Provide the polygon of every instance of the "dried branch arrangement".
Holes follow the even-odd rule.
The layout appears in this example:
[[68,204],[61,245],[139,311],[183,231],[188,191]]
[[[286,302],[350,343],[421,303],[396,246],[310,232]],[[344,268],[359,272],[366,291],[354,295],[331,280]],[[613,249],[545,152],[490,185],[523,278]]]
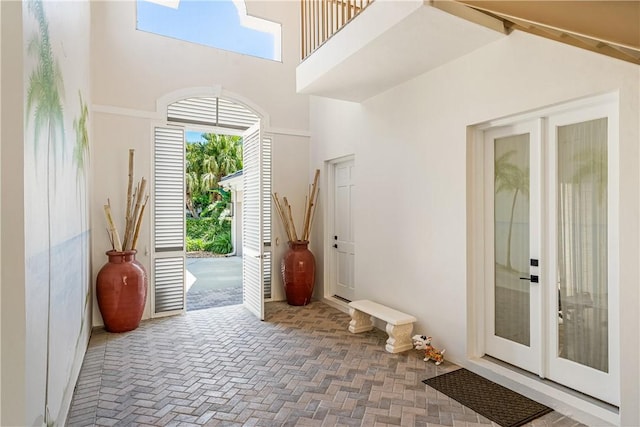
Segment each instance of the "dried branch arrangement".
[[273,201],[285,229],[289,241],[308,241],[310,236],[311,227],[314,219],[317,202],[318,192],[318,182],[320,170],[316,170],[313,182],[309,187],[309,191],[306,197],[305,209],[303,226],[301,236],[298,235],[293,219],[291,207],[286,196],[282,198],[282,203],[277,193],[272,194]]
[[104,207],[104,211],[108,226],[108,233],[113,251],[124,251],[135,250],[145,209],[150,196],[146,192],[146,179],[143,177],[134,188],[134,149],[130,149],[129,154],[127,200],[125,215],[125,226],[124,235],[122,241],[115,225],[111,208],[110,199]]

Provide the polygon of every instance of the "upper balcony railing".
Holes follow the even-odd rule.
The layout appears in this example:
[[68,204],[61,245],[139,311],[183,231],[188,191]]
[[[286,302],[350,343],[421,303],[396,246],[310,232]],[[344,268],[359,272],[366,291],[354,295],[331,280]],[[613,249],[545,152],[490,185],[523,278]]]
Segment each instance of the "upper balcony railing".
[[319,47],[327,40],[367,7],[375,0],[301,0],[301,55],[303,60]]

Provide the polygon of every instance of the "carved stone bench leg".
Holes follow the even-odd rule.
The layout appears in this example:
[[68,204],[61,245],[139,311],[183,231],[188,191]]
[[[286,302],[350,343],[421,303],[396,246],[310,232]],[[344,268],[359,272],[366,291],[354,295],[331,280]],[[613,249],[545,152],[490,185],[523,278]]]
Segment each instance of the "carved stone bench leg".
[[413,323],[395,326],[388,323],[386,327],[386,331],[389,336],[385,348],[387,352],[396,353],[408,350],[413,348],[413,344],[411,339],[411,335],[413,328]]
[[366,313],[360,311],[353,308],[348,309],[352,319],[350,322],[348,330],[352,333],[358,333],[373,330],[373,324],[371,318],[371,316]]

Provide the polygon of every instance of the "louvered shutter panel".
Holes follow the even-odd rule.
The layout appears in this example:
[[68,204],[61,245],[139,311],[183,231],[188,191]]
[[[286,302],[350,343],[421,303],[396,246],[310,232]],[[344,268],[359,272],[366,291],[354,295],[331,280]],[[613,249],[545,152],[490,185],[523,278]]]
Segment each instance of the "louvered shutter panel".
[[269,300],[272,296],[272,263],[271,240],[271,195],[272,191],[271,182],[272,175],[271,166],[271,149],[272,143],[271,138],[264,138],[261,152],[262,158],[262,183],[263,187],[262,196],[263,251],[263,269],[264,291],[264,298]]
[[185,266],[184,235],[185,231],[184,208],[185,204],[184,197],[184,130],[180,128],[171,128],[155,127],[154,165],[154,308],[155,313],[179,312],[185,309]]
[[178,101],[169,105],[167,115],[168,120],[174,122],[187,123],[221,127],[243,130],[247,129],[257,123],[259,119],[257,115],[242,104],[220,98],[212,97],[203,97],[201,98],[190,98]]
[[263,197],[262,174],[262,143],[259,124],[249,129],[243,136],[243,253],[243,305],[262,320],[264,319],[263,244],[262,201]]

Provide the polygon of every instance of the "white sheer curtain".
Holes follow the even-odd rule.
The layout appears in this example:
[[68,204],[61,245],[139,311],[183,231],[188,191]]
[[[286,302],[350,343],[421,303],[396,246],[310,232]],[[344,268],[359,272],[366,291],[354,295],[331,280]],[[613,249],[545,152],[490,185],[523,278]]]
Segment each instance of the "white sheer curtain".
[[608,297],[607,268],[608,264],[607,237],[607,119],[603,118],[557,128],[558,179],[558,275],[559,313],[558,325],[559,331],[558,356],[608,373]]

